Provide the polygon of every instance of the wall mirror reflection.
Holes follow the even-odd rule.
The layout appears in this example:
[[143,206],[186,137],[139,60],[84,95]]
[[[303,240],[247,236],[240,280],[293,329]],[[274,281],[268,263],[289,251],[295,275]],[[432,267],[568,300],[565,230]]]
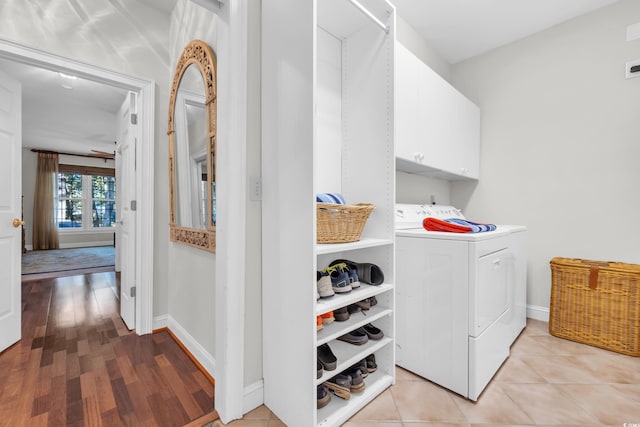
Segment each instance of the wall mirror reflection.
[[169,138],[170,205],[170,237],[172,241],[215,252],[216,200],[215,191],[216,131],[216,65],[214,53],[206,43],[195,39],[185,47],[176,67],[170,97],[168,134]]

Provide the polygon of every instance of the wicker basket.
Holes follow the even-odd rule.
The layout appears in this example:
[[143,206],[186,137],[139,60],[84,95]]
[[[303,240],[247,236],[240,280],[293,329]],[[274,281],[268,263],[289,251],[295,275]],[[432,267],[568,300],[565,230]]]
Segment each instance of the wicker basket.
[[362,232],[366,222],[370,214],[375,206],[371,204],[357,204],[353,205],[339,204],[317,203],[317,243],[343,243],[359,241]]
[[565,258],[554,258],[550,261],[552,276],[550,307],[549,333],[555,336],[633,356],[640,356],[640,265],[614,262],[604,262]]

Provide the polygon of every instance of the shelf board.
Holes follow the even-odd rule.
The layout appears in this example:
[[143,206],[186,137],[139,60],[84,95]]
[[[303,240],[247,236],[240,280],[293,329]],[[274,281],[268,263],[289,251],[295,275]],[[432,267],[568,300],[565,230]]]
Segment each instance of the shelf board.
[[316,254],[318,255],[335,253],[360,249],[387,245],[391,245],[394,243],[393,239],[364,238],[363,238],[360,241],[347,243],[323,244],[316,244]]
[[324,299],[320,299],[316,304],[316,316],[326,313],[373,296],[378,295],[393,289],[393,285],[385,283],[378,285],[370,285],[364,284],[348,293],[342,294],[337,294],[332,297]]
[[378,304],[365,312],[361,312],[353,313],[347,321],[335,321],[330,324],[324,326],[322,330],[317,333],[317,339],[316,346],[323,344],[336,339],[347,332],[350,331],[377,320],[392,313],[391,309],[386,307],[382,307]]
[[331,393],[331,400],[327,406],[321,409],[317,410],[317,426],[336,426],[341,425],[345,422],[372,400],[376,396],[382,392],[393,383],[393,376],[378,371],[369,374],[365,381],[366,386],[364,391],[360,393],[353,393],[349,400],[344,400]]

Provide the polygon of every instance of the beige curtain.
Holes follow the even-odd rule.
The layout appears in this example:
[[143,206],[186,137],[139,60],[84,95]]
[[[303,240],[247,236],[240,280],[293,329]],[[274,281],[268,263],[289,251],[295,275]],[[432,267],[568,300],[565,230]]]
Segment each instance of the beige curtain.
[[57,182],[58,164],[58,153],[38,153],[36,180],[34,199],[33,233],[32,242],[34,250],[51,249],[55,249],[59,248],[59,241],[55,209],[55,194]]

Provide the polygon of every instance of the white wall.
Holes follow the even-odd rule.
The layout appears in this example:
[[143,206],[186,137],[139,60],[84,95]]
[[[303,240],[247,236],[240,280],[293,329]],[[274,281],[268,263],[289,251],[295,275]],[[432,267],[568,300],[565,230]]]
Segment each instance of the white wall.
[[624,62],[640,58],[640,41],[625,42],[626,26],[640,21],[640,1],[622,0],[620,2],[454,66],[453,81],[456,87],[478,104],[482,112],[481,178],[476,187],[467,183],[452,184],[452,201],[473,218],[481,218],[497,223],[525,224],[529,227],[528,304],[549,307],[550,281],[549,260],[557,256],[640,263],[640,228],[634,225],[640,214],[638,187],[640,180],[640,78],[624,80]]
[[[170,262],[168,266],[168,315],[205,350],[209,358],[213,359],[215,345],[215,318],[213,308],[215,304],[215,288],[216,254],[193,248],[183,244],[170,242],[168,249]],[[212,12],[187,0],[178,0],[172,13],[169,31],[171,43],[170,54],[170,79],[173,79],[174,68],[185,46],[193,39],[199,39],[210,45],[217,57],[216,16]],[[185,343],[189,347],[188,340],[178,335]],[[170,233],[167,227],[166,234]]]

